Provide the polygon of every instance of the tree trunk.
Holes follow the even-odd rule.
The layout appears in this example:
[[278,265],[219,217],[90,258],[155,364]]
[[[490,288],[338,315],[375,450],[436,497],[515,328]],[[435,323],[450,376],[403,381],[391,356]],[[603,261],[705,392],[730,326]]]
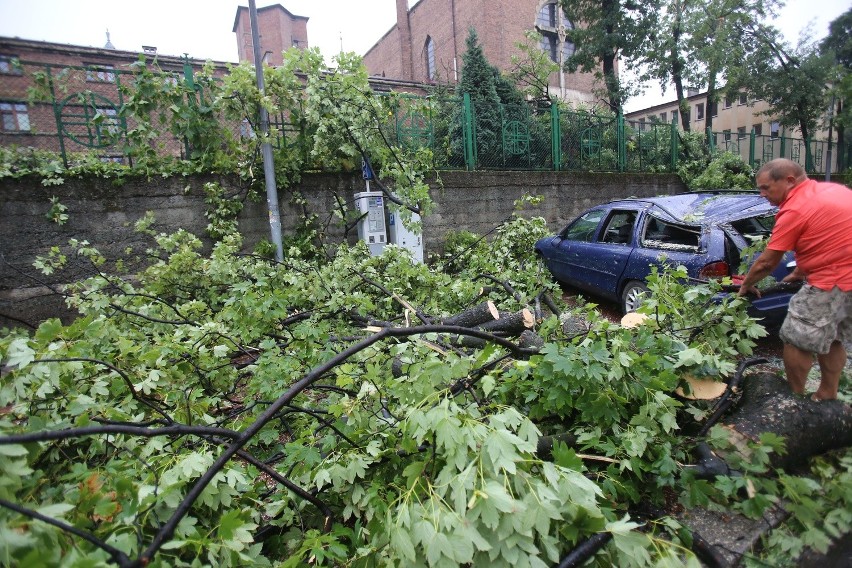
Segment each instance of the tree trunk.
[[500,332],[510,336],[518,336],[526,330],[533,329],[535,325],[535,319],[532,313],[529,309],[524,308],[518,312],[504,316],[499,319],[481,324],[477,327],[482,330],[496,333]]
[[809,398],[792,393],[786,381],[773,374],[763,373],[749,376],[743,386],[743,396],[734,410],[722,421],[732,432],[735,439],[756,441],[762,433],[769,432],[785,438],[787,452],[783,455],[771,454],[772,467],[787,468],[803,463],[811,457],[836,449],[852,446],[852,407],[839,401],[813,401]]
[[500,316],[499,312],[492,301],[488,300],[458,314],[441,319],[439,322],[445,325],[454,325],[464,327],[473,327],[491,321],[497,320]]

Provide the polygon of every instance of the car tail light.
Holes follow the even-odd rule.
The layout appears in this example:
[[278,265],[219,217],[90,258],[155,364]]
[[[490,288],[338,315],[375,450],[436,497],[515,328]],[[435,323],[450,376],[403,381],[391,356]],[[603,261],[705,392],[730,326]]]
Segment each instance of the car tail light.
[[722,278],[730,275],[730,267],[728,263],[723,261],[718,261],[705,265],[699,272],[699,278],[706,279]]

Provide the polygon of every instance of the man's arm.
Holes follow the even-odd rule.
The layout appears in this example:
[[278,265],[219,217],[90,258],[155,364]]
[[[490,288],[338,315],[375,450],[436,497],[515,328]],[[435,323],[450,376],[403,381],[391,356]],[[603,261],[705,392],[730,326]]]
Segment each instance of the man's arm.
[[807,279],[806,273],[797,266],[796,266],[792,272],[782,279],[782,282],[790,282],[803,281]]
[[741,296],[751,292],[760,297],[760,292],[753,286],[758,282],[771,273],[781,261],[784,255],[785,251],[781,251],[772,249],[765,249],[751,267],[741,284],[738,294]]

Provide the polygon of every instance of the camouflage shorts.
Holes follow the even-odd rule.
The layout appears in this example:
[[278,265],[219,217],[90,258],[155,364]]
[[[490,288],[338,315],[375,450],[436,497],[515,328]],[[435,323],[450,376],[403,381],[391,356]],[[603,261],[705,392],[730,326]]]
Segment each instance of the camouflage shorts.
[[787,316],[779,333],[780,339],[808,352],[823,354],[828,352],[832,343],[836,340],[840,341],[848,348],[852,339],[852,291],[845,292],[836,287],[828,292],[806,284],[790,300]]

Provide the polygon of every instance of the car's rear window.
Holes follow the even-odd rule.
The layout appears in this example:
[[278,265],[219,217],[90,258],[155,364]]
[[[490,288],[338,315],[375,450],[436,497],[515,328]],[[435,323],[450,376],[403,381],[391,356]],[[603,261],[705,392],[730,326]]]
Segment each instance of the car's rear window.
[[691,252],[698,252],[700,239],[700,229],[673,224],[649,215],[642,241],[643,247],[667,250],[673,250]]
[[768,236],[774,226],[775,219],[775,215],[765,215],[767,216],[754,217],[738,220],[730,223],[735,230],[743,236],[752,241],[756,239]]

